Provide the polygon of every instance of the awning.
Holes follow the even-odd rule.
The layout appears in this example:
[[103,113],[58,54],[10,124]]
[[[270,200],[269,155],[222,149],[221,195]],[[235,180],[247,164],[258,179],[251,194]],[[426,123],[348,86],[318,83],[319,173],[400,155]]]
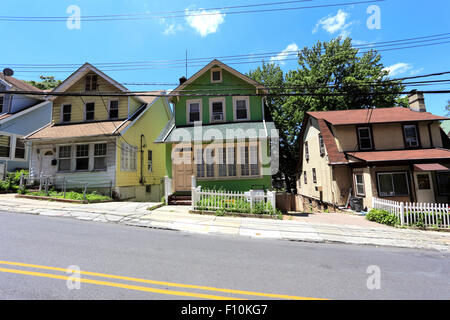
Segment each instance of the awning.
[[429,164],[415,164],[414,166],[414,170],[417,171],[449,171],[450,169],[440,164],[436,163],[431,163]]

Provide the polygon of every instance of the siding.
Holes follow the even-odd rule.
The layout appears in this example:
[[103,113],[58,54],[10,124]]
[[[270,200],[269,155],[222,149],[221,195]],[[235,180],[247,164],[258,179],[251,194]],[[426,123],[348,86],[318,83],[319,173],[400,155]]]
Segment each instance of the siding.
[[[121,97],[75,97],[67,97],[59,96],[53,102],[53,112],[52,119],[53,123],[59,123],[61,119],[61,108],[62,104],[71,104],[72,106],[71,122],[84,122],[85,103],[94,102],[95,104],[95,109],[94,120],[100,121],[101,120],[109,120],[109,115],[108,113],[110,100],[119,100],[119,119],[124,119],[128,118],[128,97],[123,96]],[[114,86],[104,79],[98,76],[98,84],[100,92],[111,92],[122,93],[119,89]],[[85,77],[83,77],[64,92],[71,93],[85,92]],[[138,109],[136,108],[143,104],[134,98],[130,98],[130,105],[133,105],[133,108]]]

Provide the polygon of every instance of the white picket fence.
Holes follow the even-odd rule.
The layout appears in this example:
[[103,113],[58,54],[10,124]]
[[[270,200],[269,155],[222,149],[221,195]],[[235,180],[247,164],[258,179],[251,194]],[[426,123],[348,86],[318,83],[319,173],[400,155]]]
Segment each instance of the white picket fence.
[[385,210],[394,214],[399,218],[401,225],[409,225],[422,224],[426,227],[450,228],[450,223],[449,204],[425,203],[406,203],[376,198],[372,198],[372,208]]
[[256,204],[261,204],[262,201],[264,205],[264,211],[271,213],[275,213],[276,199],[276,193],[272,191],[266,191],[268,192],[252,190],[244,192],[209,190],[202,190],[200,185],[192,189],[192,209],[212,210],[212,211],[221,209],[225,211],[244,212],[249,210],[252,212]]

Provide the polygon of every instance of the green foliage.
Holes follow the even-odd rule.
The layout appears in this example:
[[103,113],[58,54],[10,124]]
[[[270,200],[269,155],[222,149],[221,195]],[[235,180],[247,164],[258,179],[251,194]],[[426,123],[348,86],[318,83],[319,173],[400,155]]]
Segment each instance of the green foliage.
[[[358,49],[352,47],[351,38],[343,40],[339,37],[328,42],[319,42],[311,48],[306,47],[298,52],[298,70],[292,70],[285,74],[278,65],[271,63],[264,63],[247,74],[253,79],[269,88],[269,93],[307,93],[312,95],[269,96],[266,101],[268,112],[279,131],[280,140],[279,159],[279,172],[276,177],[285,177],[288,190],[295,188],[296,169],[299,159],[299,136],[305,112],[310,111],[357,109],[365,107],[390,107],[398,105],[407,106],[407,99],[396,93],[405,89],[399,81],[388,81],[388,73],[381,62],[381,57],[374,49],[362,54],[358,54]],[[369,83],[377,84],[373,86],[366,85]],[[391,94],[376,94],[379,92]]]
[[[48,194],[48,196],[44,191],[30,192],[26,192],[26,194],[38,196],[46,196],[59,199],[84,200],[84,198],[83,193],[73,192],[75,191],[66,192],[65,197],[63,192],[61,192],[50,190]],[[86,193],[86,199],[88,202],[99,201],[108,201],[112,199],[110,197],[99,194],[95,191],[91,193]]]
[[63,82],[60,80],[54,80],[56,79],[52,76],[45,76],[41,75],[40,78],[43,81],[33,81],[35,80],[27,81],[23,81],[39,89],[44,90],[49,90],[54,88]]
[[450,116],[450,100],[448,100],[447,105],[445,108],[447,112],[446,116]]
[[372,209],[366,216],[366,220],[373,221],[378,223],[385,224],[390,226],[394,226],[398,224],[399,224],[399,219],[393,214],[387,211],[378,209]]
[[17,192],[19,191],[20,179],[21,173],[25,176],[29,175],[27,170],[21,170],[19,171],[18,171],[7,173],[6,179],[4,181],[0,181],[0,190]]

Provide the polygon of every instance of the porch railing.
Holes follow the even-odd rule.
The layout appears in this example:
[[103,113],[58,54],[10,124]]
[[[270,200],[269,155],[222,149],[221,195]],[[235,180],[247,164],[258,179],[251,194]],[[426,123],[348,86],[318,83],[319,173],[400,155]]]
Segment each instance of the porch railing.
[[376,198],[372,198],[372,208],[385,210],[395,215],[399,220],[401,225],[406,225],[410,226],[417,225],[427,227],[450,228],[450,223],[449,204],[433,203],[406,203]]

